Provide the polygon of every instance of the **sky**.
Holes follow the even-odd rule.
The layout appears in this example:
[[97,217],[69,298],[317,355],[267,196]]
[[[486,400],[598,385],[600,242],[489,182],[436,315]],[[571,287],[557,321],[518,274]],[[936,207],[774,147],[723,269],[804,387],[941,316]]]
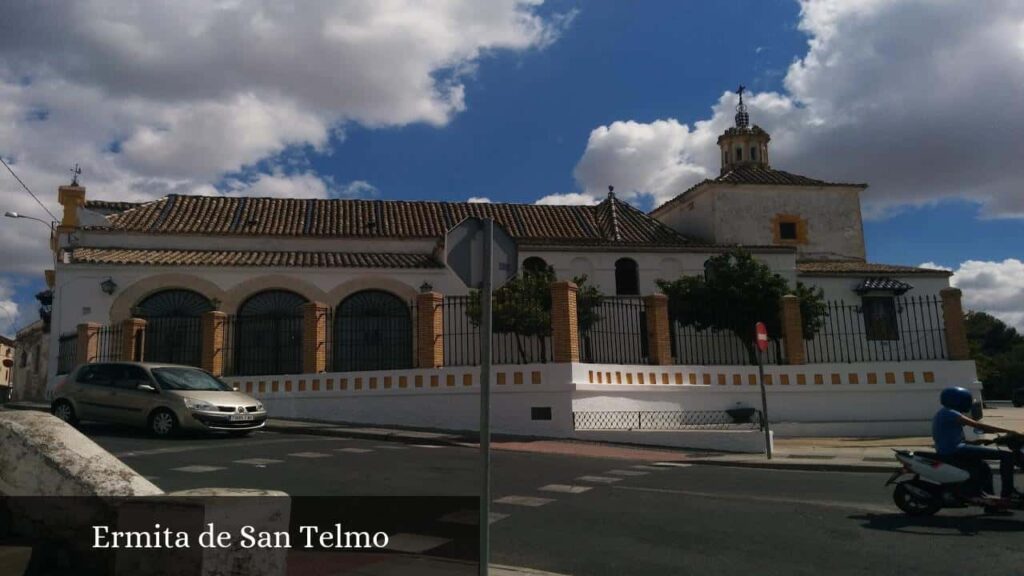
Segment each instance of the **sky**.
[[[0,155],[56,215],[56,190],[77,162],[90,199],[147,200],[170,193],[513,202],[595,203],[613,184],[619,196],[646,211],[718,171],[717,135],[732,123],[737,85],[745,84],[751,120],[771,133],[771,166],[825,180],[869,183],[862,199],[870,261],[949,268],[970,309],[989,311],[1024,331],[1024,161],[1024,115],[1019,113],[1019,94],[1024,93],[1024,2],[987,0],[985,9],[957,0],[741,0],[730,2],[633,2],[602,0],[307,1],[299,4],[262,0],[182,0],[172,3],[119,0],[83,0],[73,3],[9,0],[0,23]],[[52,263],[42,223],[2,218],[0,229],[0,333],[8,334],[37,317],[33,295],[44,287],[41,271]],[[0,169],[0,208],[48,220],[49,216],[7,172]]]

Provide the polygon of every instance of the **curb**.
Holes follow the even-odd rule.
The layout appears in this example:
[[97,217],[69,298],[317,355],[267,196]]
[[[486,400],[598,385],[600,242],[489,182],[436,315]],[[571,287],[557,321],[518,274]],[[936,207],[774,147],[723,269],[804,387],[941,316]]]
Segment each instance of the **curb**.
[[688,459],[684,461],[690,464],[725,467],[754,468],[777,470],[844,472],[859,472],[880,473],[891,472],[896,465],[865,464],[852,464],[804,462],[762,461],[731,461],[700,459]]

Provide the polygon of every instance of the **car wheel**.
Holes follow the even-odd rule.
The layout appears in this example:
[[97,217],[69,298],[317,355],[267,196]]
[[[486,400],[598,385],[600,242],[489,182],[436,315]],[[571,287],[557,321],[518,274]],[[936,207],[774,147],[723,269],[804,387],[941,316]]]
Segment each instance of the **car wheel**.
[[51,409],[52,414],[61,420],[73,426],[78,424],[78,420],[73,407],[67,400],[58,400],[53,405]]
[[173,435],[177,432],[179,425],[176,417],[171,411],[164,409],[155,411],[150,417],[149,422],[149,429],[155,436],[162,437],[168,437]]

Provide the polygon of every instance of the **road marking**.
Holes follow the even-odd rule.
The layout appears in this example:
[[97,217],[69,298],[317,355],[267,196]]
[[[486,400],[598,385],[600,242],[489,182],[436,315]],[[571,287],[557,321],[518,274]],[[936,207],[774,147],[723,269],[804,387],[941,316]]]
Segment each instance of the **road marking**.
[[494,500],[495,503],[502,504],[506,504],[531,507],[540,507],[555,501],[554,499],[542,498],[538,497],[513,495]]
[[257,458],[252,458],[248,459],[237,460],[233,463],[247,465],[264,466],[268,464],[273,464],[285,462],[282,460],[271,459]]
[[354,448],[341,448],[339,449],[333,449],[338,452],[353,453],[359,453],[357,454],[373,452],[374,451],[370,449]]
[[832,508],[849,509],[879,513],[894,513],[893,508],[868,504],[827,500],[821,500],[736,494],[713,493],[707,492],[667,489],[624,486],[616,486],[615,489],[646,492],[673,494],[705,498],[759,502],[764,503],[802,505]]
[[226,469],[223,467],[214,466],[198,465],[191,465],[188,466],[173,468],[171,470],[183,472],[194,473],[203,473]]
[[[439,519],[440,521],[450,523],[479,526],[479,510],[462,510],[447,514]],[[489,512],[489,524],[493,524],[505,518],[509,517],[509,514],[505,514],[494,512]]]
[[687,468],[693,466],[693,464],[677,462],[656,462],[652,465],[656,466],[666,468],[664,467],[673,468]]
[[575,479],[582,481],[593,483],[605,484],[609,484],[621,481],[622,478],[607,477],[587,475],[588,476],[581,476]]
[[560,493],[579,494],[591,490],[592,487],[574,485],[554,484],[550,484],[539,488],[540,491],[556,492]]
[[634,477],[645,476],[649,474],[649,472],[642,471],[628,470],[623,470],[618,469],[614,470],[610,470],[604,473],[611,475],[629,477]]
[[314,459],[312,458],[326,458],[331,456],[328,454],[316,452],[300,452],[296,453],[288,454],[288,456],[294,457]]
[[228,441],[204,443],[200,445],[187,445],[144,450],[139,450],[113,453],[119,459],[124,458],[206,450],[215,450],[227,447],[235,448],[254,447],[262,447],[269,444],[286,443],[336,441],[344,439],[325,437],[312,438],[293,438],[274,440],[266,440],[260,439],[252,443],[253,439],[243,440],[236,439]]
[[431,536],[407,533],[398,533],[389,537],[389,541],[385,549],[400,552],[418,554],[433,549],[450,542],[448,539]]

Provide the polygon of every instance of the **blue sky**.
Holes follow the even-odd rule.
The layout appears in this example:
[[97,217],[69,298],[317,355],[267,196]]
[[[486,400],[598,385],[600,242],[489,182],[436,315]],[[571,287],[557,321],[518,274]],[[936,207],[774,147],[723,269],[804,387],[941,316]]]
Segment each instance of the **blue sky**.
[[[714,137],[731,122],[735,86],[747,85],[752,119],[772,133],[772,167],[830,180],[870,183],[864,198],[868,255],[872,261],[914,265],[930,262],[957,270],[953,281],[968,291],[968,303],[1024,327],[1023,202],[1024,164],[1016,160],[1024,127],[1016,97],[1024,83],[1024,32],[1005,23],[1024,20],[1024,8],[1011,0],[993,0],[1002,5],[982,12],[955,0],[663,2],[497,0],[484,4],[412,2],[400,9],[340,2],[306,5],[306,11],[290,11],[256,0],[237,11],[195,0],[118,13],[90,0],[64,10],[15,1],[0,31],[0,138],[0,153],[57,213],[55,187],[67,179],[66,166],[80,161],[91,198],[146,200],[171,192],[462,200],[480,196],[496,202],[534,202],[545,197],[593,201],[612,183],[623,198],[646,210],[718,170]],[[0,238],[9,249],[0,258],[0,304],[22,324],[31,320],[49,254],[36,223],[3,221]],[[10,177],[0,173],[0,195],[7,209],[45,217]],[[159,23],[174,20],[215,31],[197,41]],[[257,12],[275,26],[247,30]],[[133,34],[105,36],[112,20]],[[6,315],[0,315],[0,331],[10,333]],[[1007,136],[994,145],[992,131]]]

